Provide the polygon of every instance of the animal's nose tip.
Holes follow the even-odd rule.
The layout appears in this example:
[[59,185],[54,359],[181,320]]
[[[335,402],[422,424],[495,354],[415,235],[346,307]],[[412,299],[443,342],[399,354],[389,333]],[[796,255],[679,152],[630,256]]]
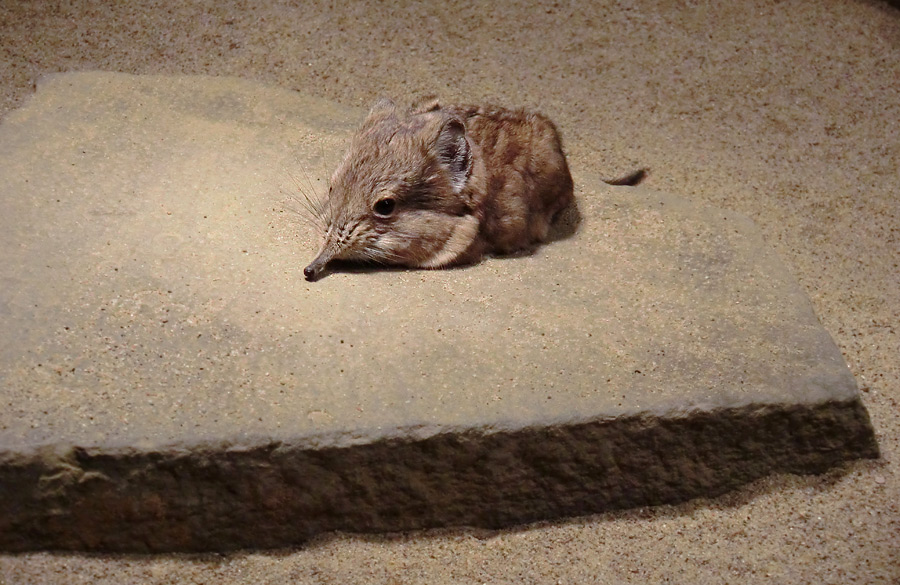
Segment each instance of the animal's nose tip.
[[304,274],[307,280],[312,281],[316,280],[321,277],[327,264],[331,261],[334,255],[326,249],[318,255],[303,271]]

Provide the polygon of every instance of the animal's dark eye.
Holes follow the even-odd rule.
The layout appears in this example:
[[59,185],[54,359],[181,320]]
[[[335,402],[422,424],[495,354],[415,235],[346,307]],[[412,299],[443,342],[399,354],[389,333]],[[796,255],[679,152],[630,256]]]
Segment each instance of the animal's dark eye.
[[373,209],[376,215],[383,217],[387,217],[392,214],[396,206],[396,202],[393,198],[389,198],[380,199],[374,204]]

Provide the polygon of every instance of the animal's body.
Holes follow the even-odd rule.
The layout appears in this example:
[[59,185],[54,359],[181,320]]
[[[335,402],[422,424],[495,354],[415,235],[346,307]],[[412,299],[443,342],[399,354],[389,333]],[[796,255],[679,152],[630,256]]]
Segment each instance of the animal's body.
[[357,260],[424,268],[436,268],[473,262],[490,253],[507,254],[528,248],[544,240],[555,217],[573,201],[573,184],[557,129],[549,119],[539,113],[490,107],[442,106],[433,99],[403,110],[388,100],[379,100],[372,108],[331,179],[328,197],[316,210],[324,230],[324,244],[314,261],[303,272],[309,280],[317,279],[331,260]]

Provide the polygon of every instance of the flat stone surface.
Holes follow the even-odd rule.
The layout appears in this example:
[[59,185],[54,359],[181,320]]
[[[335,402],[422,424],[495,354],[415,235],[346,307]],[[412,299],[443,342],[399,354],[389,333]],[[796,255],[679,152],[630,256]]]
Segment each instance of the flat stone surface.
[[488,259],[476,266],[440,271],[349,269],[308,284],[301,272],[316,251],[317,237],[298,212],[299,189],[320,194],[362,112],[236,79],[81,73],[52,76],[41,83],[34,98],[0,125],[0,406],[0,549],[67,548],[130,550],[200,550],[290,544],[323,530],[394,530],[450,524],[501,525],[547,517],[712,495],[773,471],[817,472],[846,459],[878,455],[853,377],[805,295],[747,218],[640,188],[610,188],[585,169],[573,169],[581,221],[574,235],[550,243],[528,256]]

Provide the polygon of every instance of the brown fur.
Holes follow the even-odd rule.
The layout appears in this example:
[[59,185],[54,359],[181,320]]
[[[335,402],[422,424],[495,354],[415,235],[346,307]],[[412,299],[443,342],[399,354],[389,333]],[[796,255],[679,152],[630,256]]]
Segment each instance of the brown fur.
[[442,106],[432,99],[402,111],[388,100],[379,100],[372,108],[331,179],[329,193],[320,210],[325,228],[324,243],[316,259],[303,271],[311,281],[319,277],[329,262],[336,259],[373,261],[378,263],[433,268],[473,262],[489,253],[507,254],[524,249],[544,240],[555,217],[573,201],[573,185],[557,129],[551,121],[537,112],[496,108]]

